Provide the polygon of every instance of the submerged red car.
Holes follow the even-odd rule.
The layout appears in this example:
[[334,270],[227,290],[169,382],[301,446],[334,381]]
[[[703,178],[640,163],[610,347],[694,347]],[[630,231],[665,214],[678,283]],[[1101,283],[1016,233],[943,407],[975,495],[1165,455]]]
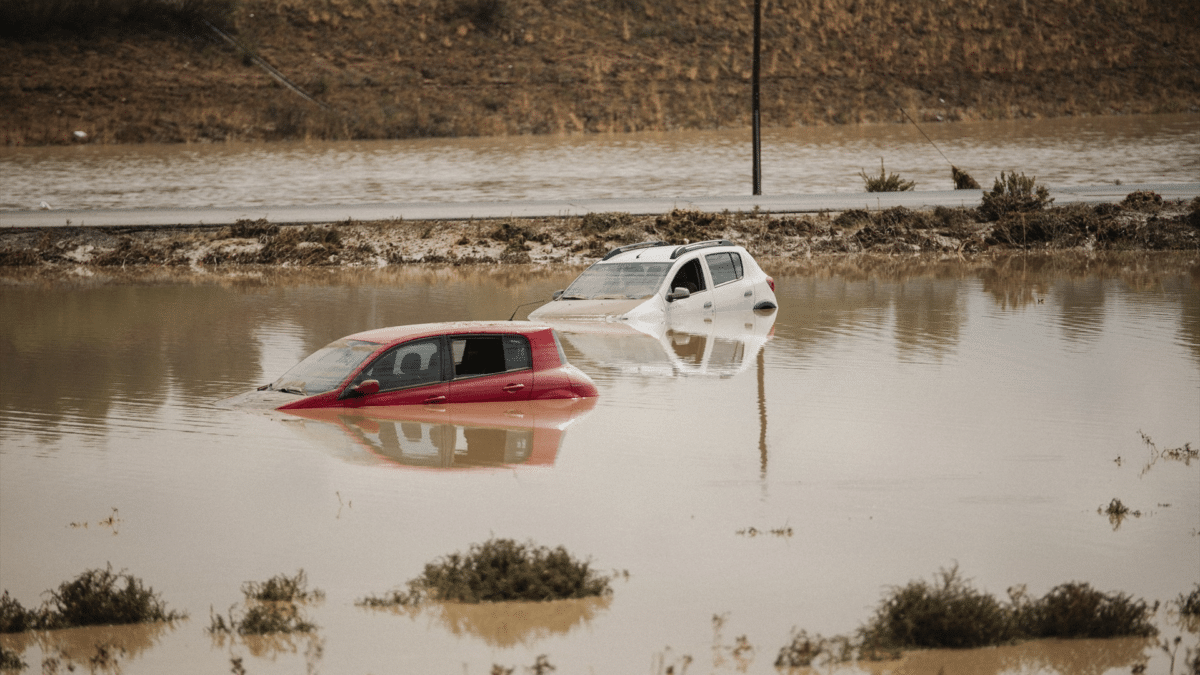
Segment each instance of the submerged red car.
[[597,388],[588,376],[568,362],[556,332],[548,326],[526,322],[459,322],[395,326],[348,335],[311,354],[277,380],[244,397],[242,402],[284,410],[318,408],[395,406],[582,398],[598,396]]

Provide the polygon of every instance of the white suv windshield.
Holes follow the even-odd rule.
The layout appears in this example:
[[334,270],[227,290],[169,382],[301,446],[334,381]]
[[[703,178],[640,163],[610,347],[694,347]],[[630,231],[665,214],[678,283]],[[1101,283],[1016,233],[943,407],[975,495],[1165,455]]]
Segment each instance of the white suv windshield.
[[564,300],[579,299],[635,299],[650,296],[658,291],[667,273],[671,267],[671,263],[647,263],[602,263],[596,264],[584,271],[566,290],[560,299]]
[[310,395],[322,393],[332,390],[344,381],[360,364],[380,347],[378,343],[342,339],[334,342],[315,352],[289,370],[268,388],[275,390]]

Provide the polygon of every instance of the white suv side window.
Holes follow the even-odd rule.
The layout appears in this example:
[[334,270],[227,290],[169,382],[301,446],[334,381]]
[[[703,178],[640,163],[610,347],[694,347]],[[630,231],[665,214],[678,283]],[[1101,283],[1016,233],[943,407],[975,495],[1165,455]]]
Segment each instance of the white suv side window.
[[719,286],[725,283],[742,278],[743,270],[740,254],[731,252],[722,252],[709,254],[705,256],[715,286]]

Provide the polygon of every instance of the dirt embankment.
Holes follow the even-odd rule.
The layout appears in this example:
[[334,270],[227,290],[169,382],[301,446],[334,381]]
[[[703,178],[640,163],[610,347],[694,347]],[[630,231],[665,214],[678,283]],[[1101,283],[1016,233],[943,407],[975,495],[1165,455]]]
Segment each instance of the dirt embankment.
[[11,230],[0,233],[0,267],[38,268],[50,272],[93,268],[164,266],[221,269],[250,265],[285,267],[351,267],[417,264],[582,264],[592,262],[617,245],[657,239],[672,243],[727,238],[745,246],[754,256],[796,260],[814,255],[871,253],[969,256],[1000,251],[1109,251],[1200,250],[1200,197],[1188,204],[1165,203],[1153,192],[1133,192],[1121,204],[1075,205],[1004,214],[992,219],[979,209],[945,208],[917,212],[901,207],[873,212],[854,210],[835,215],[783,217],[754,213],[710,213],[678,211],[659,216],[636,217],[622,213],[594,213],[581,217],[478,221],[348,222],[301,226],[247,220],[225,227],[113,228],[56,228]]
[[[227,3],[219,22],[247,51],[238,51],[199,22],[188,28],[127,20],[45,27],[31,34],[18,32],[15,18],[0,34],[0,144],[26,145],[78,142],[121,143],[291,139],[352,139],[574,132],[611,132],[748,126],[753,1],[747,0],[242,0]],[[904,121],[899,105],[918,121],[1200,111],[1200,17],[1193,0],[1033,0],[945,3],[938,0],[781,0],[763,3],[763,121],[768,126]],[[320,103],[312,103],[282,87],[255,63],[261,57]]]

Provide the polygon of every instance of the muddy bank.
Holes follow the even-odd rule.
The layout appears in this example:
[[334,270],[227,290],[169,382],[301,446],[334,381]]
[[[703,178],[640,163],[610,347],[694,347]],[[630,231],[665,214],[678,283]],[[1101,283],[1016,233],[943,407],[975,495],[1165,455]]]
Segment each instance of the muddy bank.
[[375,267],[420,264],[467,265],[541,264],[576,265],[591,263],[619,244],[661,239],[670,243],[726,238],[745,246],[754,256],[794,261],[825,254],[932,254],[966,256],[1005,251],[1190,251],[1200,249],[1200,198],[1188,204],[1164,202],[1154,193],[1133,192],[1120,204],[1079,204],[998,215],[981,209],[941,208],[919,212],[900,207],[877,211],[854,210],[810,216],[776,216],[758,213],[709,213],[677,210],[661,216],[633,216],[623,213],[595,213],[580,217],[457,221],[342,222],[303,226],[244,220],[230,226],[129,228],[107,227],[22,228],[0,232],[0,266],[57,269],[162,266],[204,268],[228,268],[252,265],[283,267]]
[[[207,3],[223,8],[212,17],[238,46],[233,45],[202,24],[139,18],[113,11],[81,23],[81,11],[113,3],[55,2],[62,15],[27,21],[37,3],[13,2],[0,13],[0,90],[10,105],[0,106],[0,144],[11,145],[393,138],[728,128],[749,127],[753,3],[676,0],[252,0]],[[763,4],[762,123],[769,127],[856,123],[907,123],[905,113],[921,122],[1200,111],[1199,16],[1190,0],[1090,4],[1064,0],[1029,0],[1018,3],[885,2],[878,0],[791,0]],[[266,63],[309,98],[288,89],[266,72]]]

